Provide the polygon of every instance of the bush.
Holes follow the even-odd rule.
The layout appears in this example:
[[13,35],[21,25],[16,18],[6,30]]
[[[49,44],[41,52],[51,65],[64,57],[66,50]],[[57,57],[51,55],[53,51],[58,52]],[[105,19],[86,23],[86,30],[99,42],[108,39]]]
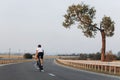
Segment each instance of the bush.
[[108,51],[110,52],[107,52],[105,60],[108,61],[112,61],[117,59],[116,55],[113,54],[112,51]]
[[79,59],[80,60],[87,60],[87,54],[80,54]]
[[91,60],[100,60],[101,58],[101,53],[99,52],[96,53],[88,54],[88,58]]
[[32,54],[28,53],[25,53],[23,57],[26,59],[32,59]]
[[116,58],[118,59],[116,60],[120,60],[120,56]]

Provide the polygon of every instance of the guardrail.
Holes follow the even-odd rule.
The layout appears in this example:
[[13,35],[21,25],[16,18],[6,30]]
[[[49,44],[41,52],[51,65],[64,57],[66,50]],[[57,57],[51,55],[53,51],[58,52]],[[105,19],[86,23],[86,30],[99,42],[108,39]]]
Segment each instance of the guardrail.
[[87,70],[93,70],[91,71],[106,73],[111,74],[120,75],[120,62],[114,63],[115,62],[110,63],[112,62],[108,62],[94,61],[89,61],[81,60],[77,61],[73,60],[66,60],[56,59],[56,60],[58,63],[73,67]]
[[3,64],[14,63],[24,62],[33,61],[32,59],[2,59],[1,61],[0,59],[0,64]]

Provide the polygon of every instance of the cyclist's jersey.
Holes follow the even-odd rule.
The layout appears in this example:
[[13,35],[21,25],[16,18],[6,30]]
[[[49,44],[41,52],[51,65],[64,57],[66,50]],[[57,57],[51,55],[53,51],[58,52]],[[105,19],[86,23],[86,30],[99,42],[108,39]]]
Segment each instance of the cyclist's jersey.
[[42,48],[37,48],[36,51],[37,49],[38,53],[37,57],[43,59],[44,51]]
[[44,51],[42,50],[44,49],[40,48],[35,49],[39,52],[37,53],[42,52]]

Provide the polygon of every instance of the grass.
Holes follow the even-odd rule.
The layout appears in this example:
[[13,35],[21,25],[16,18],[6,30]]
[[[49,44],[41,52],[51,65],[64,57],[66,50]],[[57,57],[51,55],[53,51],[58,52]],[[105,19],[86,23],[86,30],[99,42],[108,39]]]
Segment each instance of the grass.
[[24,60],[23,55],[15,55],[11,54],[10,56],[6,54],[0,54],[0,58],[4,58],[0,60],[0,64],[6,64],[13,63],[17,63],[24,62],[33,61],[33,59],[25,59]]
[[[25,59],[24,60],[23,55],[17,55],[11,54],[10,56],[7,54],[0,54],[0,58],[4,58],[3,59],[5,58],[6,60],[0,60],[0,64],[4,64],[15,63],[21,62],[34,61],[35,60],[33,55],[33,59]],[[58,56],[45,55],[44,58],[45,59],[49,59],[58,58]],[[9,59],[9,58],[10,58],[11,59]],[[14,60],[13,61],[13,59],[14,59]],[[7,60],[7,59],[8,59],[8,60]]]
[[23,58],[23,55],[17,55],[11,54],[10,56],[7,54],[0,54],[0,58],[7,58],[5,59],[10,58],[14,58],[15,59],[19,58]]

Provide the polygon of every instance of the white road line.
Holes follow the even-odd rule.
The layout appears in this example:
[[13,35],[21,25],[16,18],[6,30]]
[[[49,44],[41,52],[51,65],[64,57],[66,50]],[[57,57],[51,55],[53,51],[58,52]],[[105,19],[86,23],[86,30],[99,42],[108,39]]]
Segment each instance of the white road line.
[[23,63],[24,62],[20,62],[18,63],[12,63],[4,64],[0,64],[1,68],[3,66],[15,64]]
[[14,64],[16,63],[10,63],[8,64],[0,64],[0,66],[4,66]]
[[49,75],[54,77],[55,75],[51,73],[48,73]]

